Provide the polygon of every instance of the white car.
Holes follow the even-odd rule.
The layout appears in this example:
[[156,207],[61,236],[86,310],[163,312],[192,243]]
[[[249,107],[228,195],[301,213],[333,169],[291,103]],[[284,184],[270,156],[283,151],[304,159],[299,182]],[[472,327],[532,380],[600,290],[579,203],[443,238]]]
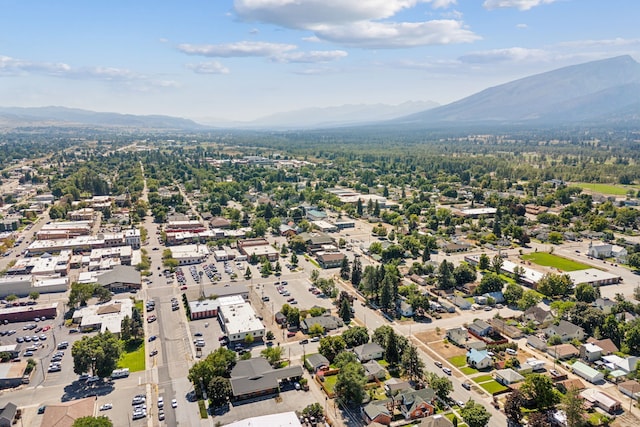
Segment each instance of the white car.
[[171,404],[172,408],[177,408],[177,399],[173,398],[175,399],[172,399]]
[[111,403],[108,403],[101,405],[99,409],[101,410],[99,411],[103,411],[112,409],[113,405]]
[[163,398],[161,395],[159,398],[158,396],[158,405],[157,403],[158,408],[162,408],[164,407],[164,403]]

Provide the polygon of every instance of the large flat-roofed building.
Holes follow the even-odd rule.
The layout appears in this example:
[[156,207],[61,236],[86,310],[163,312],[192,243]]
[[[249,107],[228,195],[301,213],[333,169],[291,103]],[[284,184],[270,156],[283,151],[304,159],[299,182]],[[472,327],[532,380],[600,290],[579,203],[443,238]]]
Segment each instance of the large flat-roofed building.
[[230,383],[234,400],[239,400],[278,393],[280,381],[287,380],[296,380],[302,377],[303,373],[302,366],[298,365],[289,366],[285,368],[275,369],[270,365],[266,359],[262,357],[245,360],[241,360],[232,368]]
[[90,224],[93,224],[95,214],[95,210],[91,208],[83,208],[76,210],[72,211],[67,214],[71,221],[85,221]]
[[238,249],[241,254],[245,255],[249,258],[254,255],[258,257],[258,258],[265,257],[270,261],[276,261],[279,256],[279,251],[272,247],[267,240],[262,238],[256,239],[249,239],[243,240],[238,242]]
[[218,313],[219,318],[225,332],[231,342],[244,341],[246,336],[249,335],[256,339],[262,339],[265,333],[265,328],[261,321],[258,317],[250,303],[244,301],[241,296],[233,296],[218,299],[219,306]]
[[133,301],[127,297],[120,300],[114,300],[105,304],[88,306],[74,311],[73,318],[73,322],[79,326],[81,331],[98,330],[103,333],[107,330],[119,337],[121,330],[121,323],[125,316],[132,317]]
[[110,260],[109,264],[114,265],[131,265],[133,257],[133,248],[130,246],[116,246],[118,247],[113,247],[92,249],[89,258],[89,271],[103,269],[101,266],[105,260]]
[[37,240],[31,243],[28,248],[29,255],[37,255],[47,253],[54,253],[66,250],[80,252],[89,252],[93,249],[115,247],[128,245],[135,249],[139,248],[140,242],[130,230],[125,230],[124,232],[110,233],[100,233],[95,236],[85,235],[74,237],[66,237],[47,240]]
[[593,268],[573,271],[566,273],[575,285],[585,283],[594,286],[601,286],[619,283],[621,279],[619,275],[614,274]]
[[[3,298],[9,295],[15,295],[19,297],[23,297],[28,296],[31,292],[36,291],[42,294],[45,293],[52,293],[63,292],[67,290],[67,279],[65,278],[61,281],[57,280],[53,282],[49,281],[49,278],[41,277],[36,278],[32,275],[15,275],[0,278],[0,298]],[[52,279],[60,279],[55,277]]]
[[283,413],[271,414],[247,418],[227,425],[227,427],[256,427],[260,426],[269,427],[301,427],[302,425],[295,412],[287,412]]
[[4,363],[0,364],[0,388],[9,388],[16,387],[22,384],[22,379],[24,375],[27,365],[27,361],[19,361],[21,362],[8,363]]
[[6,320],[9,322],[18,322],[31,321],[36,317],[45,317],[48,319],[53,319],[57,316],[58,302],[46,304],[40,304],[29,306],[19,306],[4,308],[0,309],[0,322],[4,322]]
[[63,222],[51,222],[42,226],[40,230],[36,235],[38,240],[69,238],[80,236],[88,236],[91,232],[91,221],[65,221]]
[[204,261],[207,257],[209,255],[209,251],[206,245],[195,244],[197,245],[190,245],[176,246],[171,248],[172,257],[178,261],[178,265],[186,265],[200,263]]
[[66,251],[62,251],[60,255],[54,256],[46,254],[40,257],[22,258],[18,259],[14,265],[7,270],[7,275],[21,275],[30,274],[36,276],[50,276],[55,275],[66,276],[69,271],[70,252]]
[[105,271],[104,273],[96,275],[96,282],[100,285],[107,288],[113,292],[129,291],[133,289],[141,289],[141,276],[139,270],[138,272],[134,266],[127,266],[117,265],[111,270]]
[[198,232],[203,231],[207,228],[198,221],[196,220],[178,220],[174,221],[168,221],[164,231],[171,231],[169,230],[178,231],[189,231]]
[[481,208],[472,208],[459,210],[457,209],[452,209],[453,213],[459,216],[472,218],[487,217],[494,217],[498,209],[490,207],[483,207]]
[[205,300],[201,301],[198,300],[189,302],[190,314],[190,319],[193,320],[216,317],[218,312],[218,305],[216,300]]

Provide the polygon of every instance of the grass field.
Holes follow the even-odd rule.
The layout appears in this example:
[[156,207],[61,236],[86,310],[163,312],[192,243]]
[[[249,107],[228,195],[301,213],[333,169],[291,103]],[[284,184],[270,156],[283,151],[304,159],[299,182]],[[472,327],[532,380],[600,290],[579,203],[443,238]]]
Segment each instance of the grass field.
[[125,349],[118,362],[118,368],[129,368],[130,372],[136,372],[145,370],[145,344],[143,339],[138,343],[129,342],[125,345]]
[[585,264],[552,254],[545,252],[536,252],[534,253],[522,255],[522,259],[529,261],[542,266],[552,267],[564,271],[574,271],[587,269],[592,267]]
[[581,183],[573,183],[570,185],[579,187],[585,190],[591,191],[607,195],[623,196],[627,194],[631,190],[638,191],[639,187],[637,186],[611,185],[613,184],[587,183]]
[[460,368],[460,371],[466,375],[469,375],[474,374],[479,372],[477,369],[468,366]]
[[334,391],[338,376],[336,375],[332,375],[330,376],[325,376],[325,380],[324,383],[326,388],[332,393]]
[[464,366],[467,365],[466,356],[467,355],[458,355],[460,356],[455,356],[448,359],[449,362],[454,366],[459,368]]
[[457,418],[455,414],[451,412],[446,414],[445,413],[445,417],[449,419],[452,423],[454,423],[454,419],[457,419],[458,423],[453,425],[457,425],[459,427],[464,427],[468,426],[466,424],[461,422],[459,418]]
[[493,394],[505,391],[508,388],[493,380],[491,381],[490,381],[479,384],[479,386],[485,390],[489,393],[493,395]]
[[490,375],[482,375],[471,379],[473,380],[473,381],[477,383],[481,383],[493,380],[493,377]]

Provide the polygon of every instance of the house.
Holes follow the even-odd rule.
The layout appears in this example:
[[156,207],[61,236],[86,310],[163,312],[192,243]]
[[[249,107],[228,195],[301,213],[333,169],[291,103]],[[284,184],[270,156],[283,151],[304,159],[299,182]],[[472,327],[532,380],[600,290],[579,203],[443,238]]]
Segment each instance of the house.
[[503,294],[500,290],[495,292],[491,292],[483,294],[482,296],[488,299],[490,298],[494,300],[492,301],[497,304],[501,304],[505,302],[505,299]]
[[635,356],[629,356],[625,358],[620,357],[616,355],[608,355],[601,358],[611,370],[622,370],[626,374],[635,371],[639,358]]
[[528,366],[530,367],[532,371],[540,371],[545,369],[546,362],[544,360],[540,360],[535,358],[528,358],[522,366],[520,370],[518,371],[523,372],[525,372],[524,367]]
[[381,366],[378,362],[374,360],[370,360],[370,361],[362,364],[365,371],[365,375],[369,381],[373,381],[375,377],[380,380],[384,379],[386,376],[386,369]]
[[635,400],[638,400],[637,394],[640,393],[640,383],[635,380],[629,380],[618,384],[618,390],[622,393],[626,395]]
[[604,381],[604,374],[577,360],[571,367],[573,373],[592,383],[598,383]]
[[601,310],[604,314],[608,315],[611,311],[612,308],[617,304],[616,301],[609,299],[611,298],[604,297],[606,298],[598,298],[593,302],[593,306]]
[[500,318],[493,318],[486,321],[491,325],[493,330],[512,339],[518,339],[523,337],[523,333],[521,329],[513,325],[509,324],[507,320]]
[[466,356],[467,362],[469,366],[479,370],[486,369],[492,366],[493,362],[492,358],[488,355],[488,351],[484,350],[479,351],[475,349],[472,349],[467,352]]
[[366,362],[370,360],[375,360],[380,359],[384,356],[385,351],[383,347],[376,343],[371,342],[355,347],[353,351],[357,358],[361,363]]
[[387,426],[391,424],[392,416],[388,406],[393,404],[387,401],[373,401],[361,408],[361,414],[363,419],[367,425],[375,422]]
[[623,247],[617,245],[607,244],[594,245],[590,243],[588,251],[588,255],[594,258],[600,259],[611,258],[615,258],[619,262],[624,263],[628,255],[627,250]]
[[553,314],[549,311],[537,306],[533,306],[526,310],[523,314],[523,319],[528,322],[532,322],[538,325],[545,327],[553,322],[554,318]]
[[397,312],[403,317],[413,317],[414,313],[413,307],[408,303],[404,300],[400,300],[397,305]]
[[11,427],[16,415],[17,411],[17,406],[13,403],[7,402],[4,407],[0,409],[0,427]]
[[511,368],[506,369],[502,369],[496,370],[494,374],[495,376],[495,380],[500,383],[506,386],[523,381],[525,376],[523,376]]
[[336,268],[341,266],[343,262],[346,257],[343,253],[337,252],[326,252],[322,251],[316,253],[316,258],[318,262],[323,269]]
[[556,335],[560,337],[563,342],[570,341],[576,339],[579,341],[585,340],[584,339],[585,334],[583,328],[582,328],[567,321],[561,320],[558,325],[551,325],[543,331],[548,338]]
[[576,378],[568,379],[558,381],[555,385],[558,390],[565,394],[569,390],[573,390],[580,391],[586,388],[584,384],[580,379]]
[[316,353],[307,356],[305,360],[305,367],[310,371],[314,373],[321,369],[325,367],[329,367],[330,363],[328,359],[324,356],[318,353]]
[[527,345],[538,350],[545,351],[547,347],[546,342],[537,336],[533,335],[531,335],[527,337]]
[[471,303],[464,298],[456,295],[451,299],[452,303],[462,310],[467,310],[471,309]]
[[580,353],[576,347],[571,344],[561,344],[552,346],[547,349],[547,353],[551,356],[556,359],[563,360],[572,358],[578,356]]
[[619,351],[618,347],[613,342],[611,339],[607,338],[598,340],[592,337],[587,339],[587,343],[592,343],[599,347],[602,351],[602,355],[607,355],[615,353]]
[[485,320],[477,319],[467,327],[468,331],[473,335],[478,337],[482,337],[487,336],[492,333],[493,329]]
[[404,381],[397,378],[390,378],[384,382],[384,387],[385,393],[389,396],[394,396],[404,391],[412,389],[411,385],[408,381]]
[[399,408],[406,420],[413,420],[432,415],[435,411],[435,392],[431,389],[426,388],[419,390],[408,390],[399,394],[395,399],[400,401]]
[[469,339],[469,335],[467,330],[463,328],[459,327],[458,328],[454,328],[446,330],[446,336],[448,340],[456,345],[464,347]]
[[453,427],[453,424],[448,418],[441,414],[436,414],[431,416],[423,418],[418,426],[419,427]]
[[309,329],[315,324],[318,324],[323,327],[325,331],[329,331],[337,329],[343,326],[344,324],[342,320],[335,316],[329,315],[321,315],[323,316],[310,317],[303,320],[300,325],[301,329],[304,333],[308,333]]
[[95,412],[95,407],[96,397],[88,397],[83,399],[73,400],[56,404],[48,404],[43,415],[41,425],[43,427],[71,427],[78,418],[89,416],[93,416]]
[[235,400],[241,400],[250,398],[278,393],[280,381],[287,380],[296,380],[302,377],[303,373],[302,366],[298,365],[289,366],[285,368],[278,369],[274,369],[265,358],[259,357],[246,360],[239,360],[232,370],[230,382],[233,398]]
[[579,395],[593,406],[597,407],[605,411],[610,414],[614,414],[621,411],[621,402],[615,399],[609,395],[599,390],[595,389],[584,389]]
[[603,349],[599,346],[593,343],[587,343],[581,345],[579,352],[580,358],[589,362],[593,362],[598,360],[602,357]]

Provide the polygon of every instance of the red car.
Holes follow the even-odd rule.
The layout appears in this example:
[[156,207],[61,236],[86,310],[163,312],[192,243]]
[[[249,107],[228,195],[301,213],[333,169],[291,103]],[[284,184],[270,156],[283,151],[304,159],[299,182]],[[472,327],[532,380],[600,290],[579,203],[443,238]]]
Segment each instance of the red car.
[[147,321],[149,323],[153,322],[158,319],[157,318],[155,315],[153,315],[149,317],[148,316]]
[[183,286],[179,289],[183,290],[187,290],[187,286]]
[[296,332],[289,331],[287,334],[287,337],[294,337],[296,334]]
[[295,298],[293,297],[290,298],[289,299],[288,297],[287,302],[291,302],[295,300]]

